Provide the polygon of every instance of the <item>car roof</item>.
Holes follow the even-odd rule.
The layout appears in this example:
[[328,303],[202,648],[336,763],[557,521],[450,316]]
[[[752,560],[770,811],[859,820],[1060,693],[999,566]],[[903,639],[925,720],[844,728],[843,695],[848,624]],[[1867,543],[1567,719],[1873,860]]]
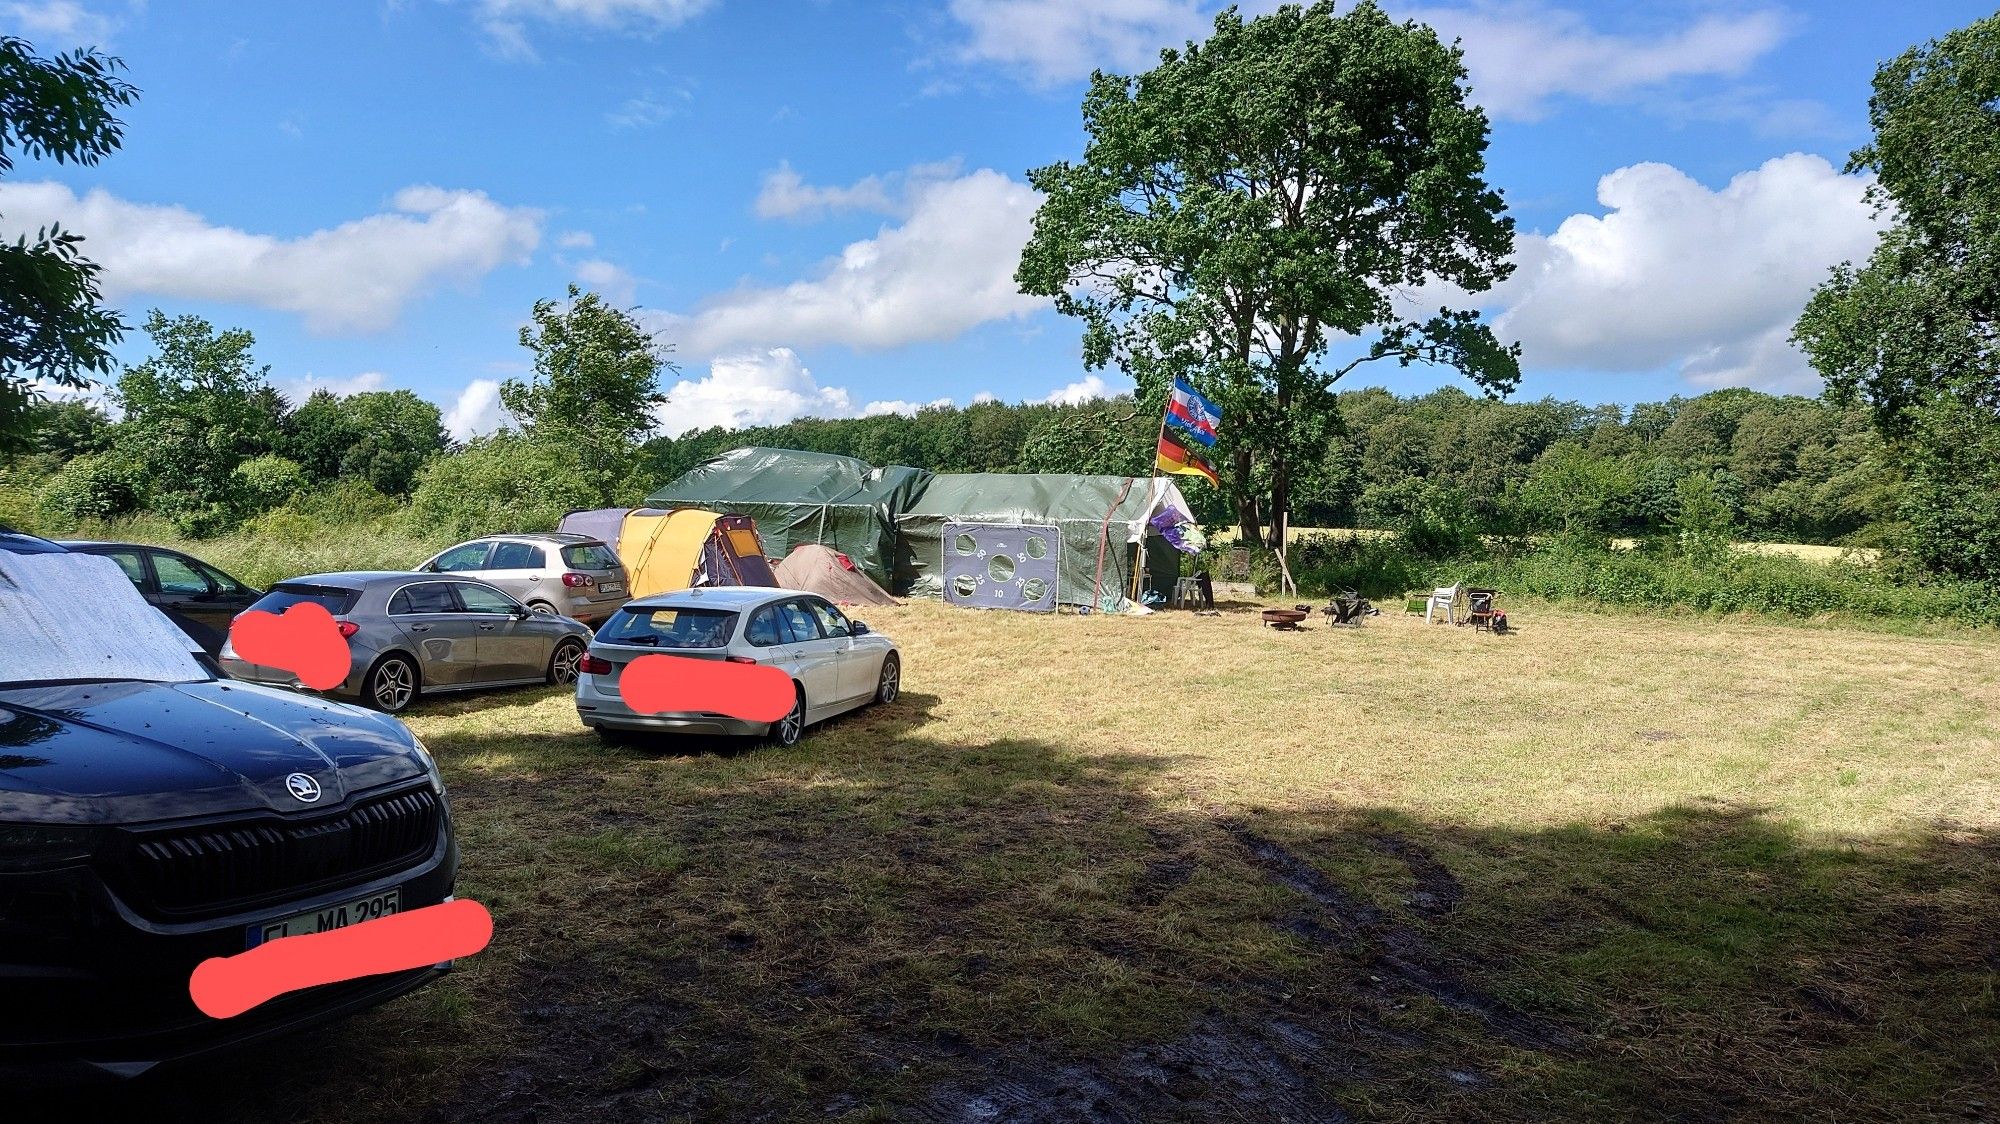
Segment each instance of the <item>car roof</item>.
[[426,573],[413,571],[348,571],[299,576],[278,582],[274,586],[309,585],[320,585],[340,588],[359,589],[384,582],[422,580],[468,580],[480,584],[486,584],[468,575]]
[[5,550],[11,553],[24,554],[56,553],[67,552],[66,548],[52,541],[17,531],[10,527],[0,523],[0,550]]
[[739,610],[789,598],[810,595],[797,590],[768,587],[728,586],[714,586],[680,590],[647,596],[630,601],[625,608],[696,607]]
[[578,533],[556,532],[532,532],[528,533],[503,533],[484,536],[477,539],[467,540],[467,543],[507,540],[521,540],[539,542],[550,542],[568,545],[583,543],[603,543],[602,539]]

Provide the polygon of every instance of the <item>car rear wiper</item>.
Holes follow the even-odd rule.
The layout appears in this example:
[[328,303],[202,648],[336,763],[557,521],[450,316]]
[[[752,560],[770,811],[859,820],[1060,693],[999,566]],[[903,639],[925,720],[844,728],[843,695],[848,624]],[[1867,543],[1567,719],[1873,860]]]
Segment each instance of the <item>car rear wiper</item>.
[[623,638],[611,638],[608,642],[619,644],[644,645],[659,646],[660,638],[654,635],[640,635]]

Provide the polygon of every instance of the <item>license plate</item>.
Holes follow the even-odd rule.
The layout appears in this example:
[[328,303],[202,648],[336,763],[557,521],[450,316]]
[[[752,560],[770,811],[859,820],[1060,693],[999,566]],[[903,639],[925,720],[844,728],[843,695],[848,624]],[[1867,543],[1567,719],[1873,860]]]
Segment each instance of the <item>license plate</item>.
[[622,593],[625,587],[621,582],[601,582],[597,585],[600,592],[607,594],[613,594]]
[[249,926],[247,932],[247,947],[253,948],[267,942],[285,937],[324,932],[398,913],[400,906],[400,889],[393,889],[322,908]]

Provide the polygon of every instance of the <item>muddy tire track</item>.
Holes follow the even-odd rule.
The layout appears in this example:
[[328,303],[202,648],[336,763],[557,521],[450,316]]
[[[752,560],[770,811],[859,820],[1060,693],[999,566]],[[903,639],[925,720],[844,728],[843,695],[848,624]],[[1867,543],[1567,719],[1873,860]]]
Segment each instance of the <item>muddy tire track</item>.
[[[1500,1039],[1518,1047],[1546,1051],[1562,1051],[1571,1045],[1568,1036],[1548,1022],[1519,1011],[1468,983],[1424,934],[1338,884],[1312,864],[1239,822],[1222,825],[1272,879],[1301,895],[1310,903],[1307,911],[1284,924],[1288,930],[1313,943],[1362,956],[1379,974],[1368,982],[1422,994],[1453,1010],[1473,1017]],[[1419,886],[1411,901],[1413,910],[1440,917],[1462,899],[1462,887],[1427,849],[1403,837],[1381,834],[1368,837],[1372,846],[1407,863]]]

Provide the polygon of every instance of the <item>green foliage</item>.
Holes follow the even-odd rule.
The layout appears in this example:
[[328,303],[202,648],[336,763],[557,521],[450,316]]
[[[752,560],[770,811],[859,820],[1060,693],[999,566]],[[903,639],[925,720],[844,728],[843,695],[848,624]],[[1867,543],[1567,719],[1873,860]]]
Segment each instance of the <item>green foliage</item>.
[[1531,528],[1568,537],[1601,537],[1616,521],[1620,510],[1629,503],[1637,481],[1630,465],[1593,452],[1577,441],[1563,441],[1548,449],[1536,462],[1518,494],[1519,506]]
[[131,459],[142,465],[152,483],[152,509],[170,517],[183,534],[204,538],[234,525],[242,507],[237,466],[270,450],[277,442],[283,402],[267,385],[268,368],[256,367],[250,353],[255,337],[240,328],[217,332],[208,322],[192,315],[169,317],[155,309],[144,326],[158,353],[126,371],[118,380],[115,398],[126,414],[119,428],[118,447]]
[[145,474],[142,467],[116,452],[79,456],[68,461],[40,490],[37,497],[37,507],[45,523],[52,526],[68,526],[82,520],[111,518],[136,512],[145,501]]
[[[1045,197],[1016,277],[1024,291],[1051,297],[1059,310],[1083,320],[1086,364],[1116,363],[1137,381],[1144,410],[1156,416],[1172,376],[1185,376],[1219,401],[1227,417],[1217,454],[1246,542],[1289,507],[1296,476],[1318,463],[1338,424],[1330,386],[1359,363],[1385,358],[1452,365],[1490,390],[1505,391],[1518,380],[1517,349],[1502,346],[1473,312],[1442,309],[1424,320],[1405,320],[1392,299],[1399,290],[1434,277],[1476,293],[1508,275],[1513,233],[1500,196],[1483,181],[1487,120],[1467,99],[1460,53],[1419,23],[1395,24],[1370,0],[1341,13],[1326,0],[1246,20],[1232,7],[1218,14],[1207,41],[1164,53],[1158,67],[1135,78],[1098,73],[1082,103],[1087,146],[1080,163],[1059,162],[1028,173]],[[1327,346],[1340,337],[1372,337],[1364,357],[1337,368],[1327,365]]]
[[655,427],[654,409],[667,401],[660,391],[661,372],[672,369],[663,349],[630,315],[571,285],[566,304],[545,300],[535,303],[532,326],[521,328],[520,343],[534,354],[534,375],[527,381],[508,379],[500,388],[501,403],[531,437],[568,445],[591,494],[590,504],[607,504],[619,499],[634,468],[639,441]]
[[242,462],[235,470],[236,486],[234,491],[239,503],[246,512],[264,512],[287,502],[306,488],[308,479],[303,469],[294,461],[271,453]]
[[365,392],[342,397],[323,390],[317,391],[285,418],[278,448],[299,463],[313,482],[345,478],[362,480],[375,490],[388,495],[407,495],[414,486],[416,474],[428,460],[444,451],[447,441],[438,407],[408,390]]
[[574,447],[525,435],[504,433],[473,441],[460,453],[431,462],[419,475],[410,505],[411,526],[459,539],[494,533],[553,530],[568,511],[601,505],[602,495],[580,467]]
[[1875,140],[1852,155],[1848,170],[1875,172],[1874,200],[1895,221],[1864,266],[1842,265],[1816,292],[1796,325],[1794,336],[1826,379],[1831,397],[1868,404],[1908,478],[1903,507],[1912,555],[1937,572],[2000,581],[2000,550],[1994,549],[2000,499],[1967,451],[2000,448],[2000,343],[1995,343],[1995,309],[2000,307],[2000,120],[1993,108],[2000,97],[2000,16],[1992,16],[1893,59],[1877,69],[1869,107]]
[[[90,386],[90,374],[111,370],[111,346],[121,338],[123,325],[115,313],[100,306],[97,266],[81,255],[81,237],[53,225],[0,243],[0,450],[18,447],[29,430],[28,408],[36,401],[35,380],[75,389]],[[25,40],[0,35],[0,175],[11,173],[16,151],[36,160],[93,165],[120,147],[123,126],[114,111],[135,101],[137,90],[117,76],[124,64],[90,49],[42,57]]]
[[1682,477],[1676,485],[1676,508],[1672,523],[1679,553],[1699,565],[1713,566],[1726,557],[1730,550],[1735,522],[1733,512],[1723,496],[1713,473],[1697,472]]

